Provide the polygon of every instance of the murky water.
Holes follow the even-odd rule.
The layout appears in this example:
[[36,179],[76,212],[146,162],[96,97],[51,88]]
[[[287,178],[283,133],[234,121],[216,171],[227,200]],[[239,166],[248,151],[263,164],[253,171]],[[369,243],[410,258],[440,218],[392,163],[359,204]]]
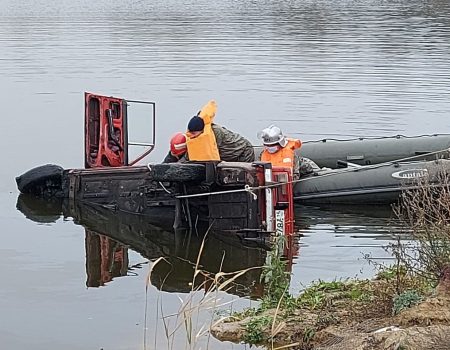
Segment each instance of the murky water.
[[[161,304],[165,315],[178,311],[179,297],[186,298],[191,279],[193,254],[200,247],[194,237],[189,246],[163,230],[122,219],[123,232],[147,231],[149,240],[144,247],[121,240],[116,244],[99,235],[114,232],[113,227],[82,226],[75,219],[62,217],[59,211],[34,210],[30,203],[19,211],[14,177],[37,165],[53,163],[66,167],[81,167],[83,163],[83,92],[88,91],[132,99],[152,100],[157,103],[157,148],[146,161],[159,161],[166,153],[169,135],[185,128],[188,119],[209,99],[215,98],[219,107],[217,122],[243,134],[257,144],[256,132],[274,121],[290,135],[309,140],[325,137],[372,136],[449,132],[448,115],[450,108],[450,4],[446,1],[257,1],[96,1],[24,1],[0,0],[0,80],[3,164],[0,168],[0,214],[2,238],[0,265],[3,281],[0,291],[0,338],[4,347],[10,349],[102,348],[107,349],[168,348],[161,323],[156,326]],[[373,271],[362,256],[370,253],[376,258],[386,257],[381,247],[389,240],[389,213],[323,210],[299,208],[296,221],[303,236],[298,238],[298,251],[292,261],[292,290],[296,291],[311,280],[370,275]],[[264,251],[257,247],[247,248],[217,239],[208,246],[205,269],[216,270],[224,251],[228,270],[252,265],[264,258]],[[237,307],[252,303],[241,296],[249,293],[258,294],[257,273],[252,273],[233,294],[223,295],[224,300],[235,299]],[[159,256],[165,256],[171,264],[160,266],[145,293],[146,280],[151,265]],[[147,135],[142,119],[132,119],[129,124],[136,141],[143,141]],[[244,347],[210,340],[209,347],[227,349]],[[165,275],[170,265],[175,273],[161,286],[156,277]],[[184,348],[184,337],[177,336],[173,349]],[[101,258],[100,245],[108,253]],[[199,324],[210,318],[202,314]],[[203,349],[208,340],[202,339]]]

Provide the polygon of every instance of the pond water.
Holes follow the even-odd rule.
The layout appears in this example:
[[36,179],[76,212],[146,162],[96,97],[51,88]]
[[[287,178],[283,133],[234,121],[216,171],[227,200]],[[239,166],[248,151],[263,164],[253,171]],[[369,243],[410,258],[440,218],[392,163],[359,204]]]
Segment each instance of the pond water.
[[[83,91],[157,102],[157,147],[143,162],[159,162],[167,152],[169,135],[184,129],[189,118],[208,100],[215,99],[219,107],[216,121],[258,143],[256,133],[274,121],[289,135],[306,140],[334,137],[413,135],[449,132],[448,115],[450,108],[450,4],[446,1],[321,0],[265,1],[144,1],[116,0],[82,1],[0,0],[0,91],[2,98],[2,136],[0,141],[4,162],[0,169],[0,221],[1,225],[0,270],[4,278],[0,292],[0,338],[7,349],[89,349],[184,348],[186,340],[180,328],[168,345],[161,316],[176,313],[191,287],[192,264],[201,244],[195,236],[187,243],[184,237],[164,229],[167,224],[162,217],[157,226],[127,217],[86,220],[86,216],[66,216],[51,206],[21,201],[13,178],[34,166],[50,163],[72,168],[83,167]],[[298,230],[292,260],[292,292],[296,292],[313,280],[372,275],[373,268],[363,256],[370,254],[375,260],[387,258],[382,246],[390,241],[390,231],[397,228],[384,208],[326,210],[299,207],[296,214]],[[256,265],[265,259],[265,251],[258,247],[246,247],[212,236],[204,251],[204,268],[213,272],[222,262],[228,271]],[[252,271],[234,290],[220,295],[223,303],[232,300],[236,308],[255,304],[246,295],[258,296],[258,272]],[[130,128],[134,141],[145,141],[149,136],[147,121],[131,113]],[[241,349],[245,347],[202,337],[195,347],[222,349]],[[120,234],[142,232],[148,240],[125,241]],[[210,321],[210,311],[200,313],[196,326]],[[161,261],[151,270],[160,256],[170,262]]]

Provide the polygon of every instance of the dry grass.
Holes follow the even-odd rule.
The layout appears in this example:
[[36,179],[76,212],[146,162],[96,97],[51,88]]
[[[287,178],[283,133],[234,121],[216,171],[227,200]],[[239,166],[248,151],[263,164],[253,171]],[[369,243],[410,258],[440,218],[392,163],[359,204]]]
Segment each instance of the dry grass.
[[444,268],[450,264],[450,179],[442,172],[437,179],[424,178],[417,189],[403,191],[400,201],[394,208],[394,212],[404,225],[411,239],[407,241],[400,241],[388,247],[401,265],[405,266],[407,271],[430,281],[437,282]]
[[[190,350],[210,347],[210,335],[209,331],[214,325],[223,321],[228,317],[223,317],[217,320],[215,316],[217,311],[229,305],[234,301],[224,301],[224,293],[228,292],[234,288],[237,279],[249,271],[256,269],[260,269],[262,267],[253,267],[233,272],[222,272],[220,268],[218,273],[212,273],[202,269],[200,263],[205,244],[209,230],[204,236],[194,267],[193,278],[191,284],[191,291],[183,297],[179,297],[179,306],[177,312],[172,314],[164,315],[161,299],[158,295],[158,304],[159,304],[156,323],[162,320],[168,350],[179,349],[179,344],[175,345],[175,339],[178,333],[185,340],[185,344],[184,348]],[[152,265],[147,275],[146,284],[146,295],[150,283],[152,272],[155,267],[158,263],[164,262],[169,263],[165,258],[159,258]],[[200,317],[204,313],[209,313],[209,317]],[[222,267],[225,256],[222,256]],[[156,333],[155,335],[155,349],[156,347]],[[200,278],[202,283],[197,283]]]

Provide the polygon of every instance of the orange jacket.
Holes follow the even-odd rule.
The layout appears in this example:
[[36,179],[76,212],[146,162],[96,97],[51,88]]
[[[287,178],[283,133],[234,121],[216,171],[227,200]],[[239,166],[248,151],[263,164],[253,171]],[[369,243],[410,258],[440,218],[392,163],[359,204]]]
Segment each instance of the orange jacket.
[[301,141],[297,139],[288,139],[288,144],[275,153],[270,153],[264,149],[261,155],[261,160],[266,161],[272,163],[272,166],[289,167],[294,170],[295,164],[294,165],[295,157],[295,150],[301,147]]
[[195,138],[191,138],[189,132],[187,132],[187,142],[186,142],[189,160],[194,161],[220,161],[220,157],[214,133],[211,126],[217,109],[217,106],[214,100],[210,100],[200,111],[199,115],[204,121],[205,125],[203,133]]

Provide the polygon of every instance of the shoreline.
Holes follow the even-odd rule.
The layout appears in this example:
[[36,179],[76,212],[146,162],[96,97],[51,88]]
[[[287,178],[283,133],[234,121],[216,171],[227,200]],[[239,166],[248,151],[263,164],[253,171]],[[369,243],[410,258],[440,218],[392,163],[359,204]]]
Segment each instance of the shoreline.
[[372,280],[357,280],[344,282],[318,283],[305,290],[300,296],[288,302],[294,305],[282,303],[266,310],[260,309],[248,309],[243,312],[234,314],[211,327],[211,335],[222,341],[263,345],[270,349],[294,349],[307,350],[316,349],[331,350],[344,349],[377,350],[400,349],[447,349],[450,342],[450,279],[441,280],[437,288],[433,289],[422,284],[421,295],[413,303],[412,292],[423,282],[413,279],[407,279],[403,294],[403,305],[396,300],[393,276],[383,277]]

